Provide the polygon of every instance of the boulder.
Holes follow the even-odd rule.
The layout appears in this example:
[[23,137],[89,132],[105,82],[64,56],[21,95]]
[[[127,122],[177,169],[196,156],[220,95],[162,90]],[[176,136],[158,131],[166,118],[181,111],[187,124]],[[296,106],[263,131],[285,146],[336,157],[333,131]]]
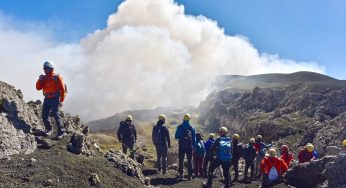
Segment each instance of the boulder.
[[82,155],[91,156],[95,155],[94,151],[91,150],[92,143],[90,138],[87,136],[81,133],[74,133],[70,140],[70,142],[68,146],[67,145],[67,150],[72,153],[79,155],[82,154]]
[[328,163],[326,166],[326,168],[325,175],[328,181],[328,187],[331,188],[345,188],[346,186],[346,151],[342,152],[343,153],[338,154],[334,162]]
[[327,164],[327,163],[331,162],[335,160],[335,156],[327,156],[320,159],[309,162],[296,165],[289,169],[286,174],[287,183],[298,188],[304,188],[308,187],[310,188],[317,187],[317,185],[323,184],[326,179],[326,177],[322,172]]
[[89,179],[88,179],[91,186],[95,186],[100,183],[100,179],[98,175],[95,173],[93,173]]
[[144,184],[149,180],[146,180],[144,176],[140,167],[141,165],[126,155],[124,153],[112,150],[106,153],[105,157],[109,162],[113,163],[114,167],[120,169],[124,173],[131,177],[136,177],[140,180],[142,184]]

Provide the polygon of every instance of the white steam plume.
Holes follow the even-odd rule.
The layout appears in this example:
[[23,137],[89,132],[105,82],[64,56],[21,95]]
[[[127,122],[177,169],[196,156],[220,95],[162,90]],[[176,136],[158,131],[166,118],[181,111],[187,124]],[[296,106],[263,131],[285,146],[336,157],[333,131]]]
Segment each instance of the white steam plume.
[[[34,35],[30,32],[20,32],[15,30],[7,31],[1,26],[2,22],[0,18],[0,39],[15,35],[11,40],[4,40],[9,44],[0,43],[0,50],[11,44],[10,49],[5,49],[9,54],[0,57],[1,66],[6,66],[7,70],[0,69],[0,80],[8,81],[23,89],[26,95],[36,92],[33,84],[40,71],[42,61],[46,59],[51,60],[57,64],[57,71],[63,74],[69,85],[69,95],[66,100],[66,107],[68,111],[80,114],[87,120],[108,116],[124,110],[134,109],[153,108],[159,106],[174,106],[197,105],[207,93],[206,87],[212,82],[214,77],[221,74],[241,74],[245,75],[275,72],[286,73],[305,70],[323,73],[324,68],[313,62],[297,62],[293,60],[281,59],[277,55],[259,54],[249,41],[241,36],[227,36],[222,29],[218,27],[216,22],[202,16],[197,17],[185,15],[183,6],[179,6],[173,0],[127,0],[118,7],[118,11],[109,17],[107,27],[103,30],[98,30],[81,40],[80,44],[56,44],[47,38],[40,35]],[[18,51],[17,48],[28,46],[24,51]],[[19,68],[12,69],[13,64]],[[19,58],[17,54],[24,55]],[[26,72],[27,78],[22,72]]]

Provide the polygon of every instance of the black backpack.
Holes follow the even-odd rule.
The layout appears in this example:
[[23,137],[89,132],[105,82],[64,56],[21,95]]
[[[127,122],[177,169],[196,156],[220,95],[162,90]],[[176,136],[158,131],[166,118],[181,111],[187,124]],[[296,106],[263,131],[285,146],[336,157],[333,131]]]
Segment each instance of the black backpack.
[[156,126],[158,125],[154,126],[152,136],[153,141],[154,145],[160,145],[158,144],[162,143],[163,135],[162,130],[163,126]]
[[193,142],[192,144],[192,132],[190,127],[186,128],[182,128],[183,130],[182,138],[180,140],[180,144],[184,144],[182,145],[188,147],[192,146]]

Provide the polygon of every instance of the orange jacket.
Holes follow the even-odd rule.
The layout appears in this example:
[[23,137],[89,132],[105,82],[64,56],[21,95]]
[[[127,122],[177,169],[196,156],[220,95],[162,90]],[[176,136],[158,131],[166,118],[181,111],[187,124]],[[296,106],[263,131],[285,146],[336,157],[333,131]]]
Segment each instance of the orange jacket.
[[65,86],[62,77],[59,75],[54,74],[54,72],[49,73],[51,74],[45,75],[45,76],[43,80],[41,80],[39,79],[36,83],[36,89],[39,90],[43,90],[43,93],[45,97],[49,98],[53,98],[59,96],[60,98],[60,102],[64,102],[65,94]]
[[261,162],[260,167],[262,173],[269,174],[271,168],[275,165],[276,170],[278,171],[279,175],[281,175],[287,171],[288,169],[288,167],[285,162],[281,159],[277,157],[270,157],[266,156]]

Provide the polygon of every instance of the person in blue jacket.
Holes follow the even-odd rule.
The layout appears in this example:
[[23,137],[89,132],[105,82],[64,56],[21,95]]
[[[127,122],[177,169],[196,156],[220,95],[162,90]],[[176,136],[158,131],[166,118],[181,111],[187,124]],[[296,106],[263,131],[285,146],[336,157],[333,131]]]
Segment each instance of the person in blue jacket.
[[211,163],[213,158],[213,154],[211,148],[212,150],[212,146],[215,140],[214,141],[214,137],[215,137],[213,133],[211,133],[210,135],[209,133],[209,138],[204,144],[205,150],[206,152],[203,165],[203,170],[204,176],[207,176],[207,170],[208,164],[210,164]]
[[183,178],[183,173],[184,161],[185,153],[187,157],[188,169],[188,180],[191,180],[193,171],[192,168],[192,153],[196,145],[196,139],[195,130],[190,124],[191,115],[189,114],[185,114],[183,118],[183,123],[177,127],[176,134],[175,132],[175,137],[178,141],[179,149],[178,148],[179,162],[179,178]]
[[213,174],[216,168],[220,166],[221,165],[223,170],[224,182],[224,188],[229,188],[231,183],[231,179],[229,170],[231,165],[232,153],[232,142],[231,138],[227,136],[229,130],[225,127],[221,127],[220,130],[220,137],[216,139],[212,147],[213,154],[215,154],[216,155],[215,160],[212,161],[209,168],[208,173],[208,179],[206,183],[204,183],[204,187],[207,188],[212,188],[212,184]]

